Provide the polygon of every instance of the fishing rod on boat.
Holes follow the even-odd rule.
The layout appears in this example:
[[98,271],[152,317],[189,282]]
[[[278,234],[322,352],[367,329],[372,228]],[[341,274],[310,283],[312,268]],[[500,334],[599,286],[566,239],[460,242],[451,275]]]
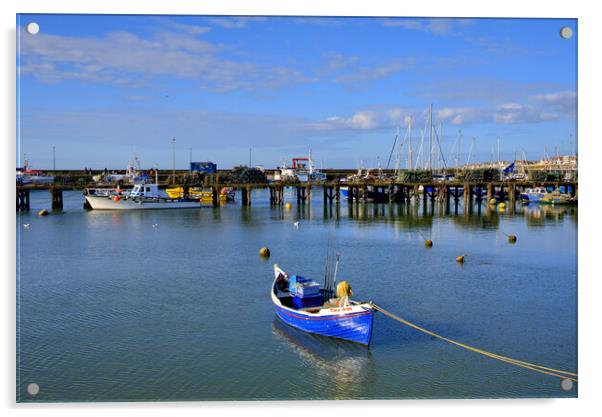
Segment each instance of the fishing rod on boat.
[[330,267],[331,245],[331,235],[329,231],[327,247],[326,251],[325,270],[324,275],[323,296],[325,302],[330,298],[329,294],[330,278]]
[[327,290],[328,286],[328,267],[329,261],[328,263],[329,257],[328,251],[327,254],[325,264],[324,280],[323,289],[324,289],[323,296],[325,302],[328,298],[328,294]]
[[337,253],[336,256],[336,260],[334,273],[332,283],[332,287],[328,290],[330,290],[331,298],[333,294],[334,296],[335,287],[336,289],[336,284],[338,269],[340,257],[340,254]]

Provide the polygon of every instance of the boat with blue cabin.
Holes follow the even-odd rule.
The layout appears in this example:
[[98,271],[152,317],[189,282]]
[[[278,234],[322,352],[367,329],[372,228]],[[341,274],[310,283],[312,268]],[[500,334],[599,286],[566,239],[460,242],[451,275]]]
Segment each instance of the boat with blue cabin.
[[535,203],[540,202],[541,199],[548,193],[546,187],[537,187],[533,188],[527,188],[524,192],[520,194],[520,198],[522,202],[529,203]]
[[277,316],[286,324],[306,332],[355,342],[368,346],[371,339],[374,314],[374,310],[371,303],[349,300],[347,304],[343,298],[334,298],[332,289],[336,280],[336,274],[330,285],[325,283],[324,288],[316,281],[297,275],[289,275],[278,266],[274,265],[274,279],[271,294]]

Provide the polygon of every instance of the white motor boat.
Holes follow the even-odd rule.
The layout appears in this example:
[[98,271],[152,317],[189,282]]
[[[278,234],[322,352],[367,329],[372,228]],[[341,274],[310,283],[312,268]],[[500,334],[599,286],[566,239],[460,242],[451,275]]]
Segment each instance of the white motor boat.
[[165,192],[159,189],[157,184],[136,184],[133,189],[129,192],[117,189],[108,190],[106,189],[86,189],[84,194],[86,201],[92,210],[132,210],[155,209],[171,209],[198,208],[202,207],[200,200],[195,200],[180,198],[174,199],[170,198]]
[[285,162],[275,173],[273,180],[277,181],[284,180],[297,181],[304,183],[319,183],[327,180],[327,175],[316,168],[315,168],[312,157],[311,149],[310,148],[308,157],[298,158],[292,158],[292,167],[288,167]]

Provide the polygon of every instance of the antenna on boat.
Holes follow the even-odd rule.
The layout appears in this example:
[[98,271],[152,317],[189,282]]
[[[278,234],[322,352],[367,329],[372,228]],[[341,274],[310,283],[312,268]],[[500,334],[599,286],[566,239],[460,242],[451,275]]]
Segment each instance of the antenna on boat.
[[336,288],[337,275],[338,271],[339,262],[340,258],[340,254],[337,253],[336,256],[336,260],[334,273],[332,285],[332,292],[334,292],[334,288]]

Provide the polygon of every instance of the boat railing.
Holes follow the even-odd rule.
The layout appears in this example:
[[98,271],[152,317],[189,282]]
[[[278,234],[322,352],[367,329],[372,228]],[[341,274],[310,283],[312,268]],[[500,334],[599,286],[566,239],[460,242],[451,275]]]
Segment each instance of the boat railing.
[[84,194],[87,195],[102,196],[106,197],[118,195],[116,196],[125,196],[129,195],[130,190],[121,189],[113,188],[84,188]]

